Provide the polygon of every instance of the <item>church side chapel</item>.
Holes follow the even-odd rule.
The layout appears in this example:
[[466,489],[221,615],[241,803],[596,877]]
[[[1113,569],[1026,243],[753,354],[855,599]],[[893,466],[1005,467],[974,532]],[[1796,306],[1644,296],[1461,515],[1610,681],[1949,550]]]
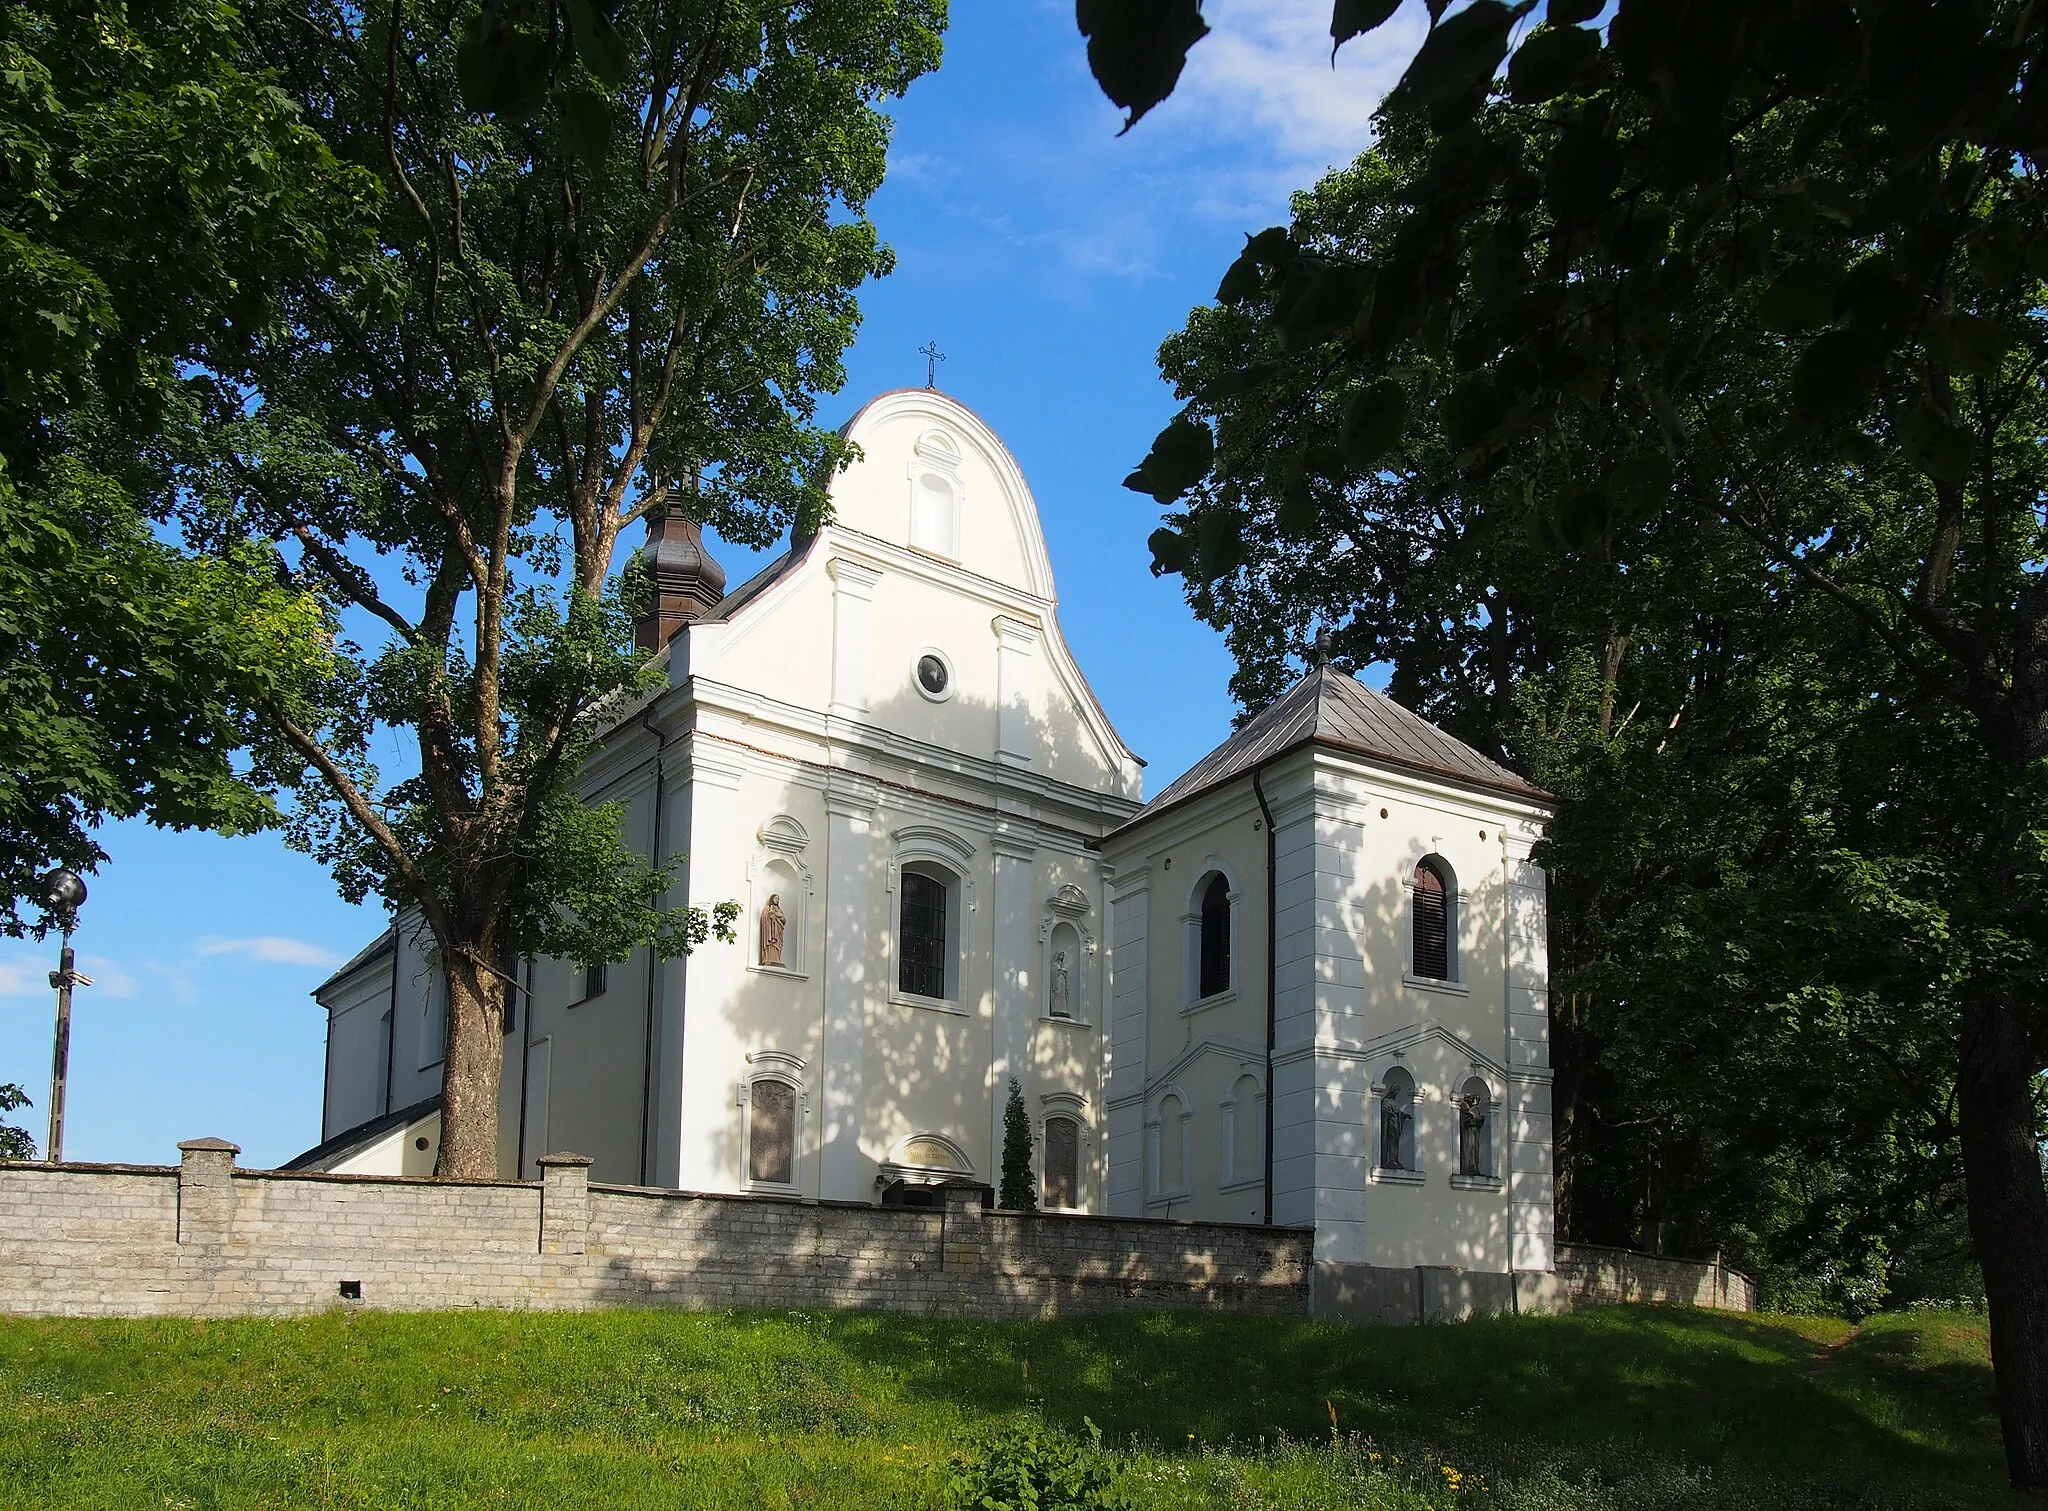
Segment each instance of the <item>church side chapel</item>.
[[[831,521],[735,588],[682,516],[651,519],[644,552],[657,593],[637,632],[643,649],[667,656],[667,687],[618,713],[581,777],[588,801],[621,803],[632,845],[679,870],[689,903],[740,905],[739,939],[671,961],[522,961],[505,1041],[500,1170],[532,1180],[544,1153],[578,1150],[600,1182],[805,1199],[929,1206],[946,1187],[995,1187],[1010,1080],[1025,1096],[1042,1210],[1315,1226],[1319,1296],[1369,1298],[1378,1268],[1438,1264],[1497,1274],[1551,1270],[1552,1217],[1543,874],[1528,859],[1551,807],[1547,795],[1324,663],[1142,807],[1141,763],[1116,734],[1061,635],[1050,563],[1032,495],[1003,442],[960,403],[931,388],[882,394],[847,424],[861,457],[833,481]],[[405,916],[315,993],[329,1016],[323,1144],[292,1163],[300,1168],[426,1175],[433,1168],[445,1032],[438,974]]]

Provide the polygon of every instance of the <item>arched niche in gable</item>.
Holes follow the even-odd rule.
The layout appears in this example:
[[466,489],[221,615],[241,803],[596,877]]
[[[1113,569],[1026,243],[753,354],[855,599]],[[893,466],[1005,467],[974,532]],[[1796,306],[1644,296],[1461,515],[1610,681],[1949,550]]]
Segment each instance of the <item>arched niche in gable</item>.
[[[815,878],[803,858],[808,842],[807,830],[796,818],[783,812],[768,819],[757,832],[757,848],[748,865],[749,893],[746,944],[749,970],[801,978],[808,974],[811,909]],[[777,933],[780,937],[780,951],[770,949]]]
[[908,541],[912,548],[951,560],[961,559],[965,493],[961,445],[947,430],[936,426],[925,429],[915,444],[908,467],[910,511]]

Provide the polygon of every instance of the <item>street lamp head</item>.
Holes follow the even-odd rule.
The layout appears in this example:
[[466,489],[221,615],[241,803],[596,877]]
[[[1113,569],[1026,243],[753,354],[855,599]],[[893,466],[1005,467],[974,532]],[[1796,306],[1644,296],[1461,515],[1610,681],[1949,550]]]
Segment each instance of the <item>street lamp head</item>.
[[51,912],[68,919],[87,898],[87,888],[81,877],[67,868],[58,868],[42,878],[46,903]]

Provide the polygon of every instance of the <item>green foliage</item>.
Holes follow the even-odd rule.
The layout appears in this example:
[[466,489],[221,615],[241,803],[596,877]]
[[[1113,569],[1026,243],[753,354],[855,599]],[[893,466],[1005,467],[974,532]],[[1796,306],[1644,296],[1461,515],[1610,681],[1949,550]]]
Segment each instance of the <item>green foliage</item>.
[[209,554],[180,549],[160,492],[154,440],[180,406],[180,366],[239,349],[270,314],[280,280],[331,251],[335,204],[344,223],[360,188],[278,93],[240,60],[236,7],[216,0],[178,0],[131,9],[84,0],[26,0],[0,15],[0,511],[0,934],[41,924],[17,910],[39,874],[58,863],[88,870],[105,857],[90,831],[102,818],[144,815],[161,824],[241,833],[279,821],[268,790],[291,762],[251,715],[256,705],[319,674],[329,627],[317,598],[278,578],[262,541],[231,540]]
[[[420,911],[449,984],[451,1112],[441,1148],[442,1173],[494,1174],[503,959],[534,951],[604,961],[648,945],[669,955],[730,931],[735,912],[669,906],[672,856],[652,867],[620,843],[616,808],[582,809],[574,790],[581,761],[664,677],[631,643],[636,578],[611,571],[622,533],[647,512],[676,508],[747,544],[814,529],[847,443],[814,422],[817,395],[837,389],[858,316],[854,290],[892,265],[865,211],[886,167],[887,102],[937,63],[944,0],[831,0],[794,9],[764,0],[707,8],[665,0],[491,0],[442,8],[256,2],[246,9],[249,43],[334,156],[371,182],[369,237],[286,284],[281,315],[189,381],[190,415],[165,445],[187,526],[210,540],[284,540],[276,570],[329,605],[347,631],[315,686],[267,700],[264,716],[303,762],[291,835],[331,867],[344,894]],[[395,776],[372,759],[397,734],[409,747]]]
[[[0,1122],[0,1160],[33,1160],[36,1156],[36,1144],[27,1130]],[[32,1105],[31,1100],[17,1083],[0,1084],[0,1113],[10,1113]]]
[[1033,1169],[1033,1132],[1019,1082],[1011,1077],[1004,1112],[999,1204],[1005,1210],[1038,1211],[1037,1185]]
[[[1740,1247],[1792,1293],[1862,1309],[1880,1297],[1894,1263],[1930,1275],[1956,1230],[1961,1150],[1990,1307],[2032,1337],[2048,1331],[2048,1205],[2038,1155],[2048,1124],[2048,524],[2041,372],[2048,367],[2046,13],[2015,3],[1621,0],[1605,30],[1563,36],[1600,8],[1564,3],[1518,34],[1533,4],[1443,7],[1382,112],[1377,150],[1297,203],[1295,223],[1163,352],[1163,365],[1215,442],[1210,474],[1177,494],[1154,552],[1207,618],[1230,627],[1247,702],[1274,692],[1318,619],[1356,665],[1393,662],[1395,694],[1566,796],[1550,845],[1564,1204],[1578,1232]],[[2001,1357],[2015,1484],[2048,1488],[2048,1353],[2027,1347]],[[1397,446],[1365,445],[1355,396],[1392,383],[1407,399]],[[1358,292],[1350,321],[1300,311],[1345,280]]]
[[1820,1319],[1748,1318],[1667,1308],[1612,1308],[1555,1319],[1508,1318],[1451,1327],[1374,1329],[1184,1312],[996,1325],[869,1313],[365,1313],[270,1321],[0,1320],[0,1505],[49,1511],[170,1500],[231,1507],[486,1504],[545,1511],[806,1504],[940,1511],[959,1451],[1016,1427],[1095,1457],[1134,1507],[1443,1511],[1492,1505],[1531,1511],[1801,1511],[1854,1506],[1884,1511],[2004,1505],[1982,1315],[1934,1311],[1874,1319],[1860,1329]]
[[1089,1437],[1084,1441],[1029,1421],[1011,1425],[991,1437],[974,1453],[953,1458],[948,1475],[949,1504],[961,1511],[1104,1511],[1135,1511],[1136,1503],[1129,1497],[1111,1490],[1115,1470],[1101,1451],[1101,1431],[1091,1420],[1085,1423]]

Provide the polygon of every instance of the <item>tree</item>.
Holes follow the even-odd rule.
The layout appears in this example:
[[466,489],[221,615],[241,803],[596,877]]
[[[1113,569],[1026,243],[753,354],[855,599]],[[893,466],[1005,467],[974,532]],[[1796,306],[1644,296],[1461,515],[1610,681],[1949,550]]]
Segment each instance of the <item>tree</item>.
[[999,1206],[1005,1209],[1034,1212],[1038,1210],[1036,1181],[1033,1169],[1033,1136],[1029,1117],[1017,1078],[1011,1077],[1004,1112],[1004,1129],[999,1196]]
[[[32,1137],[26,1130],[6,1124],[0,1124],[0,1160],[33,1160],[36,1156],[36,1146]],[[17,1084],[0,1084],[0,1113],[9,1113],[33,1104]]]
[[[649,946],[671,955],[729,930],[735,911],[666,907],[670,873],[625,850],[614,806],[585,807],[574,786],[579,765],[614,710],[664,677],[630,648],[631,591],[611,570],[621,530],[649,511],[681,507],[731,538],[760,543],[816,520],[846,443],[812,423],[815,394],[837,388],[857,315],[852,290],[891,264],[863,210],[883,174],[888,123],[877,107],[938,61],[941,0],[597,4],[587,0],[305,6],[261,0],[249,9],[249,46],[337,157],[376,183],[373,243],[287,284],[283,317],[191,384],[193,433],[231,437],[229,452],[170,443],[186,527],[217,543],[286,541],[279,568],[332,605],[345,627],[317,690],[265,698],[261,715],[304,764],[294,839],[331,866],[345,895],[417,911],[445,980],[448,1021],[440,1175],[493,1176],[507,961],[530,952],[600,962]],[[417,767],[386,779],[371,757],[376,731],[403,732]]]
[[[1945,912],[1967,938],[1950,990],[1930,1005],[1949,1042],[1969,1220],[1987,1294],[2009,1471],[2019,1488],[2048,1488],[2048,1200],[2040,1152],[2048,1022],[2041,987],[2048,821],[2048,609],[2040,452],[2048,218],[2039,169],[2048,147],[2047,15],[2015,1],[1806,0],[1690,6],[1671,0],[1624,0],[1603,35],[1593,0],[1552,0],[1544,24],[1509,43],[1535,4],[1478,0],[1434,24],[1385,106],[1389,122],[1423,133],[1422,163],[1398,185],[1383,244],[1364,260],[1297,243],[1283,228],[1252,239],[1218,294],[1260,310],[1280,368],[1327,369],[1342,402],[1303,414],[1302,475],[1350,488],[1425,414],[1490,516],[1529,521],[1555,559],[1624,574],[1672,528],[1698,529],[1787,598],[1827,605],[1857,642],[1872,687],[1895,686],[1952,714],[1961,759]],[[1080,11],[1098,80],[1136,116],[1165,95],[1195,40],[1181,6],[1103,4]],[[1134,482],[1169,503],[1210,473],[1212,437],[1190,416],[1164,432]],[[1338,45],[1392,14],[1376,0],[1336,0],[1331,32]],[[1162,563],[1208,570],[1201,542],[1171,527],[1158,541]],[[1269,374],[1246,367],[1234,380],[1256,388]]]
[[[1246,388],[1229,376],[1275,354],[1261,305],[1203,307],[1161,350],[1162,370],[1213,428],[1218,465],[1172,526],[1195,608],[1229,635],[1247,707],[1278,694],[1313,625],[1328,625],[1340,662],[1391,665],[1393,692],[1466,740],[1523,769],[1566,800],[1542,857],[1551,874],[1560,1219],[1582,1240],[1718,1248],[1761,1273],[1769,1293],[1867,1307],[1875,1279],[1911,1256],[1956,1165],[1936,1001],[1948,976],[1944,929],[1907,929],[1870,880],[1924,857],[1923,834],[1899,832],[1935,790],[1952,802],[1959,764],[1946,748],[1915,754],[1894,740],[1926,719],[1911,690],[1875,688],[1833,607],[1778,593],[1723,533],[1669,521],[1623,570],[1561,555],[1529,527],[1519,495],[1497,508],[1496,481],[1467,471],[1427,410],[1405,429],[1375,474],[1337,486],[1308,467],[1317,415],[1342,406],[1350,379],[1323,364],[1291,365]],[[1362,258],[1381,245],[1428,143],[1397,128],[1373,152],[1296,199],[1290,234],[1304,245]],[[1837,933],[1856,950],[1822,948]]]
[[26,931],[18,903],[52,865],[90,869],[106,857],[89,832],[102,818],[144,815],[163,825],[246,832],[280,820],[267,789],[282,749],[248,718],[255,696],[300,683],[317,661],[324,630],[317,600],[273,576],[269,552],[243,548],[208,557],[180,549],[140,507],[155,492],[148,452],[176,397],[179,366],[236,344],[245,328],[263,322],[282,274],[314,257],[349,214],[350,179],[282,97],[240,64],[236,8],[222,0],[173,0],[132,10],[83,0],[25,0],[0,12],[0,461],[0,934]]

